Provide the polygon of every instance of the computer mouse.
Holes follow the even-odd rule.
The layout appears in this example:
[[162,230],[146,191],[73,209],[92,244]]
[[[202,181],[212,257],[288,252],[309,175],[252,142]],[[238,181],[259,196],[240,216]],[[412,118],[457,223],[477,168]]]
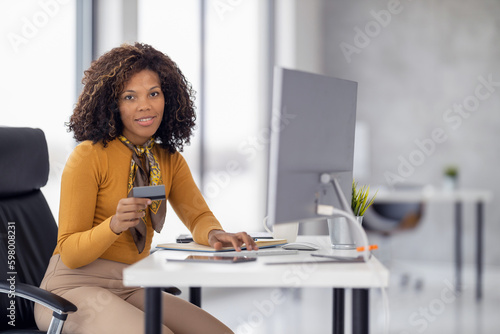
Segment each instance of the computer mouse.
[[291,243],[288,243],[282,246],[283,249],[292,250],[305,250],[312,251],[320,249],[318,248],[320,247],[315,244],[310,242],[295,242]]

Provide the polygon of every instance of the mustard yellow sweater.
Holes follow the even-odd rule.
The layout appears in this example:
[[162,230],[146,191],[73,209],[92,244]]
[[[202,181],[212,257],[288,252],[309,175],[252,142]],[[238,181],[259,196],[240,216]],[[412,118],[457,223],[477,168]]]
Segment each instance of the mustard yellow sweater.
[[[76,268],[86,265],[99,258],[130,264],[148,256],[154,232],[148,214],[147,229],[147,237],[145,249],[140,255],[128,230],[118,235],[112,232],[109,225],[112,217],[116,212],[116,208],[119,200],[127,197],[127,184],[132,153],[120,140],[113,140],[105,147],[100,143],[94,144],[87,140],[77,146],[70,156],[63,171],[61,189],[58,240],[54,254],[60,254],[62,260],[67,267]],[[156,144],[153,151],[159,162],[168,200],[178,216],[190,231],[197,243],[208,245],[208,233],[214,229],[222,229],[220,224],[209,209],[194,181],[186,162],[179,152],[171,154]]]

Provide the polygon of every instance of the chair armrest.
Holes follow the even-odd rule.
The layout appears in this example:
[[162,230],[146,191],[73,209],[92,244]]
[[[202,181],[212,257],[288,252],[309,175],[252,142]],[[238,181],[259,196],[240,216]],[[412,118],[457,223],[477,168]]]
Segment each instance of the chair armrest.
[[162,288],[162,291],[166,292],[173,295],[177,296],[181,294],[181,290],[179,288],[172,286],[170,287],[168,287]]
[[30,300],[34,302],[44,306],[59,314],[63,314],[77,311],[77,307],[73,304],[65,299],[57,295],[37,287],[22,283],[16,281],[15,287],[15,291],[10,291],[10,285],[5,281],[0,281],[0,293],[12,294],[19,297]]

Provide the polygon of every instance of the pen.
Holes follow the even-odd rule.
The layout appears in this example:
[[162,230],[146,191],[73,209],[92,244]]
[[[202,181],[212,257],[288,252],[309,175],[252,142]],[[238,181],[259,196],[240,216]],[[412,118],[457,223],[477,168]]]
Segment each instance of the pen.
[[[374,244],[375,245],[370,245],[368,246],[368,250],[370,251],[378,249],[378,245]],[[359,252],[361,252],[365,250],[365,247],[361,246],[363,247],[358,247],[355,249]]]

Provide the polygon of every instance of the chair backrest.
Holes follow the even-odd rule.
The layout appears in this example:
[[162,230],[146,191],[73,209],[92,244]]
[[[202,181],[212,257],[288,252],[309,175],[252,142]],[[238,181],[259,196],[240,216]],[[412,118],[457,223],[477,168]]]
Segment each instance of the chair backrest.
[[416,227],[422,217],[424,205],[420,202],[393,202],[391,203],[374,203],[365,213],[363,225],[367,230],[384,234],[386,235],[397,231],[409,229]]
[[[18,282],[39,286],[55,247],[57,240],[57,226],[49,207],[40,189],[47,183],[49,172],[49,163],[47,145],[44,133],[40,129],[0,127],[0,238],[2,247],[0,247],[0,279],[5,280],[12,277]],[[15,309],[16,329],[36,327],[33,316],[33,303],[23,299],[15,298]],[[7,309],[10,305],[11,299],[1,297],[0,302],[0,330],[13,327],[6,327]]]

